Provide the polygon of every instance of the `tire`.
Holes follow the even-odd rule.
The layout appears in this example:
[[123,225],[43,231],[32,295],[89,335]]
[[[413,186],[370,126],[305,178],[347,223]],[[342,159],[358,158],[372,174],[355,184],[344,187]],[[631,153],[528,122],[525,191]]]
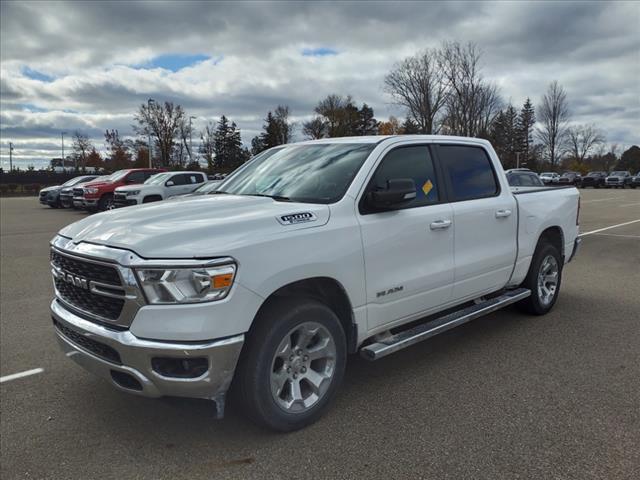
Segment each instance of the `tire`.
[[148,196],[143,199],[142,203],[149,203],[158,201],[162,201],[162,197],[161,197],[157,195],[153,196]]
[[[347,354],[345,333],[337,316],[327,305],[312,299],[300,298],[275,300],[263,308],[255,320],[254,326],[248,334],[239,363],[233,389],[248,417],[256,423],[267,428],[283,432],[298,430],[317,421],[325,412],[335,395],[344,375]],[[307,341],[301,340],[301,332],[306,332]],[[309,378],[317,382],[315,389]],[[305,345],[297,345],[300,340]],[[319,357],[310,360],[315,355]]]
[[113,205],[113,195],[111,194],[104,194],[100,199],[98,203],[97,210],[99,211],[103,211],[111,209]]
[[[544,315],[552,309],[559,295],[562,276],[562,257],[560,253],[553,245],[543,239],[538,245],[534,254],[529,271],[524,281],[521,286],[530,289],[532,293],[529,297],[523,300],[517,304],[520,309],[528,313],[536,315]],[[539,276],[551,264],[551,269],[547,272],[553,272],[554,261],[555,263],[555,285],[550,281],[543,286],[539,286]],[[550,297],[545,294],[552,291],[552,295]]]

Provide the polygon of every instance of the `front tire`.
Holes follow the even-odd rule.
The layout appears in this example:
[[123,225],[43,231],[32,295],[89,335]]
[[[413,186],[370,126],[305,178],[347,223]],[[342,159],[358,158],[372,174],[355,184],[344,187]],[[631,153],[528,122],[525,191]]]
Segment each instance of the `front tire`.
[[517,304],[520,309],[528,313],[536,315],[543,315],[549,312],[553,308],[558,297],[561,283],[562,271],[562,258],[556,247],[545,241],[542,242],[536,248],[529,271],[521,287],[528,288],[532,292],[530,296]]
[[263,309],[255,320],[255,325],[247,336],[235,383],[238,395],[246,413],[254,422],[271,429],[284,432],[297,430],[315,422],[325,413],[335,395],[344,375],[347,354],[345,333],[337,316],[327,305],[312,299],[301,298],[297,299],[279,299],[272,302]]
[[98,211],[102,211],[109,210],[113,209],[113,195],[111,194],[104,194],[100,199],[97,207]]

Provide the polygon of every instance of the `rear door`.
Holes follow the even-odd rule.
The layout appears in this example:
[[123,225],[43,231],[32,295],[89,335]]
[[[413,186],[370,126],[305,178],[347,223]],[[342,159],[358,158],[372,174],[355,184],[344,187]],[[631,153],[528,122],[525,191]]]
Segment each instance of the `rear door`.
[[[385,153],[370,179],[359,203],[359,216],[365,261],[368,322],[369,330],[436,308],[450,301],[453,278],[453,227],[451,206],[445,203],[441,177],[438,173],[429,147],[424,144],[396,147]],[[369,192],[377,188],[384,187],[389,179],[403,179],[412,178],[416,185],[417,197],[411,202],[393,210],[376,211],[367,206],[366,198]]]
[[517,252],[516,238],[517,232],[517,207],[515,199],[508,188],[502,188],[496,171],[487,151],[481,146],[454,144],[442,144],[437,147],[438,156],[442,166],[452,208],[455,227],[454,234],[455,268],[453,292],[453,300],[457,301],[474,298],[501,288],[507,283],[513,268]]

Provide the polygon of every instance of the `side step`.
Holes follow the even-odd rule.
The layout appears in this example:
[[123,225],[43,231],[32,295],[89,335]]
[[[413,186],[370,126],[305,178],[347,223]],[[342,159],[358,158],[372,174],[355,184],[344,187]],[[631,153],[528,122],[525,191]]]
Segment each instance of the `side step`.
[[359,351],[365,359],[373,361],[432,337],[438,334],[500,309],[530,296],[532,291],[521,287],[520,289],[510,290],[501,295],[465,308],[397,333],[376,343],[364,347]]

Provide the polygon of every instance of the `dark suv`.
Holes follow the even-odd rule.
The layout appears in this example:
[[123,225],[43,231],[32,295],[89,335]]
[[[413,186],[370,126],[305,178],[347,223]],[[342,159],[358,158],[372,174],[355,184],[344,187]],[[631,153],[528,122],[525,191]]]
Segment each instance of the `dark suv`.
[[605,178],[607,177],[607,173],[602,171],[592,171],[594,172],[589,172],[586,176],[581,178],[581,187],[583,188],[590,187],[599,188],[605,186]]
[[564,172],[561,176],[558,181],[558,185],[579,185],[581,182],[581,177],[579,173],[575,172],[567,171],[569,172]]

